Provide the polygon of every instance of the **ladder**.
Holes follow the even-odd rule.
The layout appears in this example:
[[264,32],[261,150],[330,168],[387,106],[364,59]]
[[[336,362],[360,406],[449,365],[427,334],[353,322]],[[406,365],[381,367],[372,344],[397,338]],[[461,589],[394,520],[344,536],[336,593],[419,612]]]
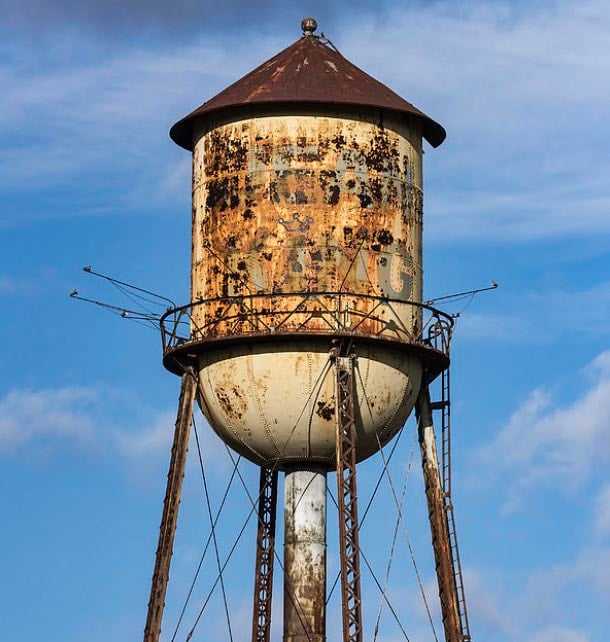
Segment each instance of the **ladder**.
[[447,518],[447,525],[451,550],[452,562],[461,631],[462,641],[467,642],[471,640],[461,564],[459,552],[451,490],[451,446],[450,385],[450,371],[448,366],[441,374],[441,401],[431,404],[432,409],[441,410],[442,442],[442,457],[441,461],[444,507]]

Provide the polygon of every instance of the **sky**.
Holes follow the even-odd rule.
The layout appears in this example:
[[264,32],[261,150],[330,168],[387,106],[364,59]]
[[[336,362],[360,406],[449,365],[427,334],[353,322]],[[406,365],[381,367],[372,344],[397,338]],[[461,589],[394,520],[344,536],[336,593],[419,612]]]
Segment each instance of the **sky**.
[[[425,149],[425,298],[499,282],[499,289],[476,298],[457,320],[452,359],[454,498],[473,640],[503,642],[606,642],[610,617],[610,251],[610,82],[610,5],[602,0],[567,1],[339,2],[148,1],[0,0],[0,283],[1,327],[0,414],[1,554],[4,587],[2,625],[5,639],[62,642],[132,641],[142,635],[180,381],[161,367],[158,334],[68,298],[70,291],[125,304],[114,289],[80,270],[85,265],[188,302],[190,235],[190,158],[167,138],[170,124],[299,37],[300,18],[311,14],[344,55],[443,124],[449,133],[442,147]],[[162,638],[170,640],[210,528],[195,447],[191,444]],[[412,459],[414,424],[407,422],[389,469],[398,492],[409,469],[405,524],[438,635],[438,604],[418,453]],[[388,594],[411,641],[434,641],[401,526]],[[255,527],[251,519],[226,570],[234,640],[248,640]],[[363,551],[382,580],[391,540],[392,491],[385,479],[362,532]],[[201,417],[198,421],[214,512],[218,508],[232,469],[232,460]],[[221,556],[226,556],[249,511],[248,497],[236,479],[219,522]],[[215,577],[215,559],[209,555],[176,638],[183,641]],[[192,639],[227,640],[222,601],[217,591]],[[365,630],[371,640],[380,600],[376,585],[364,570]],[[376,456],[360,467],[361,504],[366,504],[384,463]],[[385,607],[377,640],[405,640]],[[332,506],[329,502],[329,576],[338,570]],[[329,605],[328,642],[340,639],[337,599]],[[240,465],[246,487],[255,493],[258,472],[244,461]],[[276,591],[274,633],[280,637],[281,595]]]

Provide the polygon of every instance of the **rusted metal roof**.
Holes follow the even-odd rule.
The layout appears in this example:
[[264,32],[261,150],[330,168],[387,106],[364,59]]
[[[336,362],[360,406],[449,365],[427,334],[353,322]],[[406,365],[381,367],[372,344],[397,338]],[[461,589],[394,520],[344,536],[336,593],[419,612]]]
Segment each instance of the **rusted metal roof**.
[[435,148],[445,140],[446,133],[443,127],[390,89],[351,63],[326,41],[312,35],[304,35],[300,39],[218,94],[176,123],[170,130],[171,139],[182,147],[192,151],[193,147],[192,135],[194,122],[218,112],[245,105],[278,104],[307,104],[352,105],[379,108],[412,115],[423,120],[423,137]]

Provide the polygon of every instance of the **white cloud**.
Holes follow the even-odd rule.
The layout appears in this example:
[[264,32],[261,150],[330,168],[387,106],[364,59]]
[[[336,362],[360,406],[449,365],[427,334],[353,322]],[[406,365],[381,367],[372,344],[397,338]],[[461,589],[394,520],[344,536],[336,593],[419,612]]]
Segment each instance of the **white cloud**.
[[495,587],[488,583],[482,574],[471,569],[464,569],[464,583],[469,611],[470,621],[480,626],[485,626],[499,634],[511,637],[516,633],[515,623],[505,609],[501,607],[502,601]]
[[[16,455],[45,460],[61,454],[69,453],[87,457],[111,457],[126,462],[130,474],[138,484],[149,485],[150,480],[158,478],[158,468],[167,465],[174,432],[176,409],[156,410],[144,406],[134,394],[105,386],[13,390],[0,397],[0,457]],[[232,470],[233,464],[222,441],[197,411],[197,423],[204,464],[211,474],[223,476]],[[199,478],[199,463],[195,446],[191,443],[191,454],[186,461],[189,473]]]
[[[34,280],[25,279],[6,274],[0,275],[0,295],[14,295],[32,293],[36,288]],[[38,276],[39,283],[44,276]]]
[[15,281],[12,277],[5,275],[0,275],[0,294],[11,293],[17,289],[17,285]]
[[544,390],[534,390],[526,401],[515,411],[497,437],[479,453],[491,472],[504,478],[510,475],[508,482],[510,499],[509,506],[516,500],[522,491],[536,483],[552,482],[564,489],[570,490],[610,463],[610,350],[599,355],[586,369],[590,382],[590,387],[572,403],[561,406],[554,406],[552,396]]
[[[528,565],[521,556],[535,553],[516,546],[510,550],[502,568],[491,571],[467,573],[465,585],[476,630],[493,632],[495,639],[522,639],[528,642],[590,642],[603,624],[603,614],[609,606],[610,584],[607,569],[610,565],[610,548],[607,543],[610,532],[610,488],[607,472],[610,461],[610,351],[602,353],[574,378],[587,385],[571,401],[560,403],[547,390],[535,390],[513,414],[499,435],[479,453],[485,466],[485,478],[497,475],[508,492],[508,510],[521,504],[523,498],[549,485],[560,492],[582,491],[576,497],[583,510],[582,517],[566,516],[579,521],[579,529],[561,534],[565,514],[550,498],[548,506],[548,535],[559,550],[552,555],[557,561],[540,565],[536,554]],[[525,532],[528,515],[506,514],[507,531]],[[523,510],[531,514],[535,510],[524,503]],[[567,533],[571,534],[577,540],[565,540]]]
[[98,454],[114,453],[127,458],[145,458],[151,455],[167,452],[172,437],[174,421],[171,413],[142,409],[136,400],[123,393],[104,387],[76,387],[12,390],[0,398],[0,454],[51,452],[69,450]]
[[[42,62],[34,52],[6,51],[8,44],[4,44],[7,62],[0,66],[0,77],[6,90],[0,135],[7,139],[0,154],[0,165],[3,169],[1,183],[4,188],[18,188],[35,180],[36,189],[65,184],[78,175],[88,175],[82,190],[94,189],[102,183],[117,186],[127,183],[130,190],[121,203],[128,206],[148,188],[149,207],[151,198],[150,189],[165,196],[170,189],[172,198],[179,189],[188,198],[189,175],[184,170],[187,152],[177,150],[166,140],[169,125],[233,79],[233,74],[246,70],[257,50],[264,56],[266,40],[259,39],[253,52],[249,40],[232,43],[230,38],[208,38],[177,46],[154,49],[124,48],[109,53],[108,49],[93,50],[69,35],[73,51],[84,50],[82,55],[66,59],[63,46],[49,51]],[[110,205],[102,194],[92,208],[88,205],[87,212],[107,209]],[[226,46],[232,47],[231,57],[227,59]],[[23,135],[15,138],[14,131],[21,131]]]
[[33,441],[41,439],[72,442],[82,446],[90,446],[96,441],[95,424],[87,413],[87,408],[98,396],[94,389],[78,387],[51,390],[15,390],[10,392],[0,400],[0,451],[14,451]]
[[[465,585],[471,628],[476,637],[501,641],[524,640],[528,642],[589,642],[598,626],[596,610],[607,598],[607,581],[600,583],[601,576],[607,567],[609,551],[584,546],[574,559],[548,568],[533,568],[529,571],[519,571],[508,567],[501,569],[465,569]],[[592,615],[590,621],[583,625],[587,615]],[[593,563],[597,559],[596,569]]]

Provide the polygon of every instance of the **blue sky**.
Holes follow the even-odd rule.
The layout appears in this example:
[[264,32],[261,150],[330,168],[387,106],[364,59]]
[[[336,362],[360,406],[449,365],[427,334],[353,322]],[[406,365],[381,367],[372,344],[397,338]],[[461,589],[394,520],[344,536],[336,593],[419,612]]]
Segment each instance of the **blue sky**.
[[[174,121],[298,37],[300,18],[310,13],[347,57],[441,122],[449,132],[446,143],[425,155],[425,286],[427,298],[499,281],[501,289],[475,300],[458,322],[453,349],[455,500],[474,640],[541,642],[606,642],[610,615],[610,343],[610,156],[610,6],[600,0],[541,2],[393,2],[307,3],[177,2],[92,3],[27,1],[1,4],[0,77],[3,98],[0,110],[0,301],[2,305],[0,404],[1,555],[5,589],[2,625],[5,639],[68,642],[137,640],[143,627],[179,381],[160,367],[160,339],[152,332],[68,299],[70,289],[111,300],[116,293],[79,271],[86,264],[184,301],[188,300],[190,166],[188,153],[172,144],[166,133]],[[164,633],[173,629],[207,532],[207,516],[194,457],[187,471]],[[417,453],[407,493],[407,526],[438,629],[438,610]],[[433,640],[401,537],[389,593],[413,641]],[[252,522],[228,570],[235,639],[248,640],[253,528]],[[363,548],[382,576],[389,542],[391,495],[386,486],[363,531]],[[211,477],[212,503],[217,507],[232,467],[221,445],[203,428],[204,451]],[[221,522],[225,555],[249,508],[244,491],[236,484]],[[222,604],[217,597],[193,639],[224,639]],[[391,474],[399,487],[413,442],[413,423],[408,423],[393,461]],[[185,620],[192,621],[215,572],[211,556]],[[367,576],[365,628],[372,631],[380,598]],[[361,467],[364,501],[382,465],[378,457]],[[403,640],[386,610],[379,640]],[[329,619],[329,641],[338,640],[337,602]],[[257,471],[244,462],[243,475],[253,490]],[[336,552],[330,551],[329,566],[336,570]]]

